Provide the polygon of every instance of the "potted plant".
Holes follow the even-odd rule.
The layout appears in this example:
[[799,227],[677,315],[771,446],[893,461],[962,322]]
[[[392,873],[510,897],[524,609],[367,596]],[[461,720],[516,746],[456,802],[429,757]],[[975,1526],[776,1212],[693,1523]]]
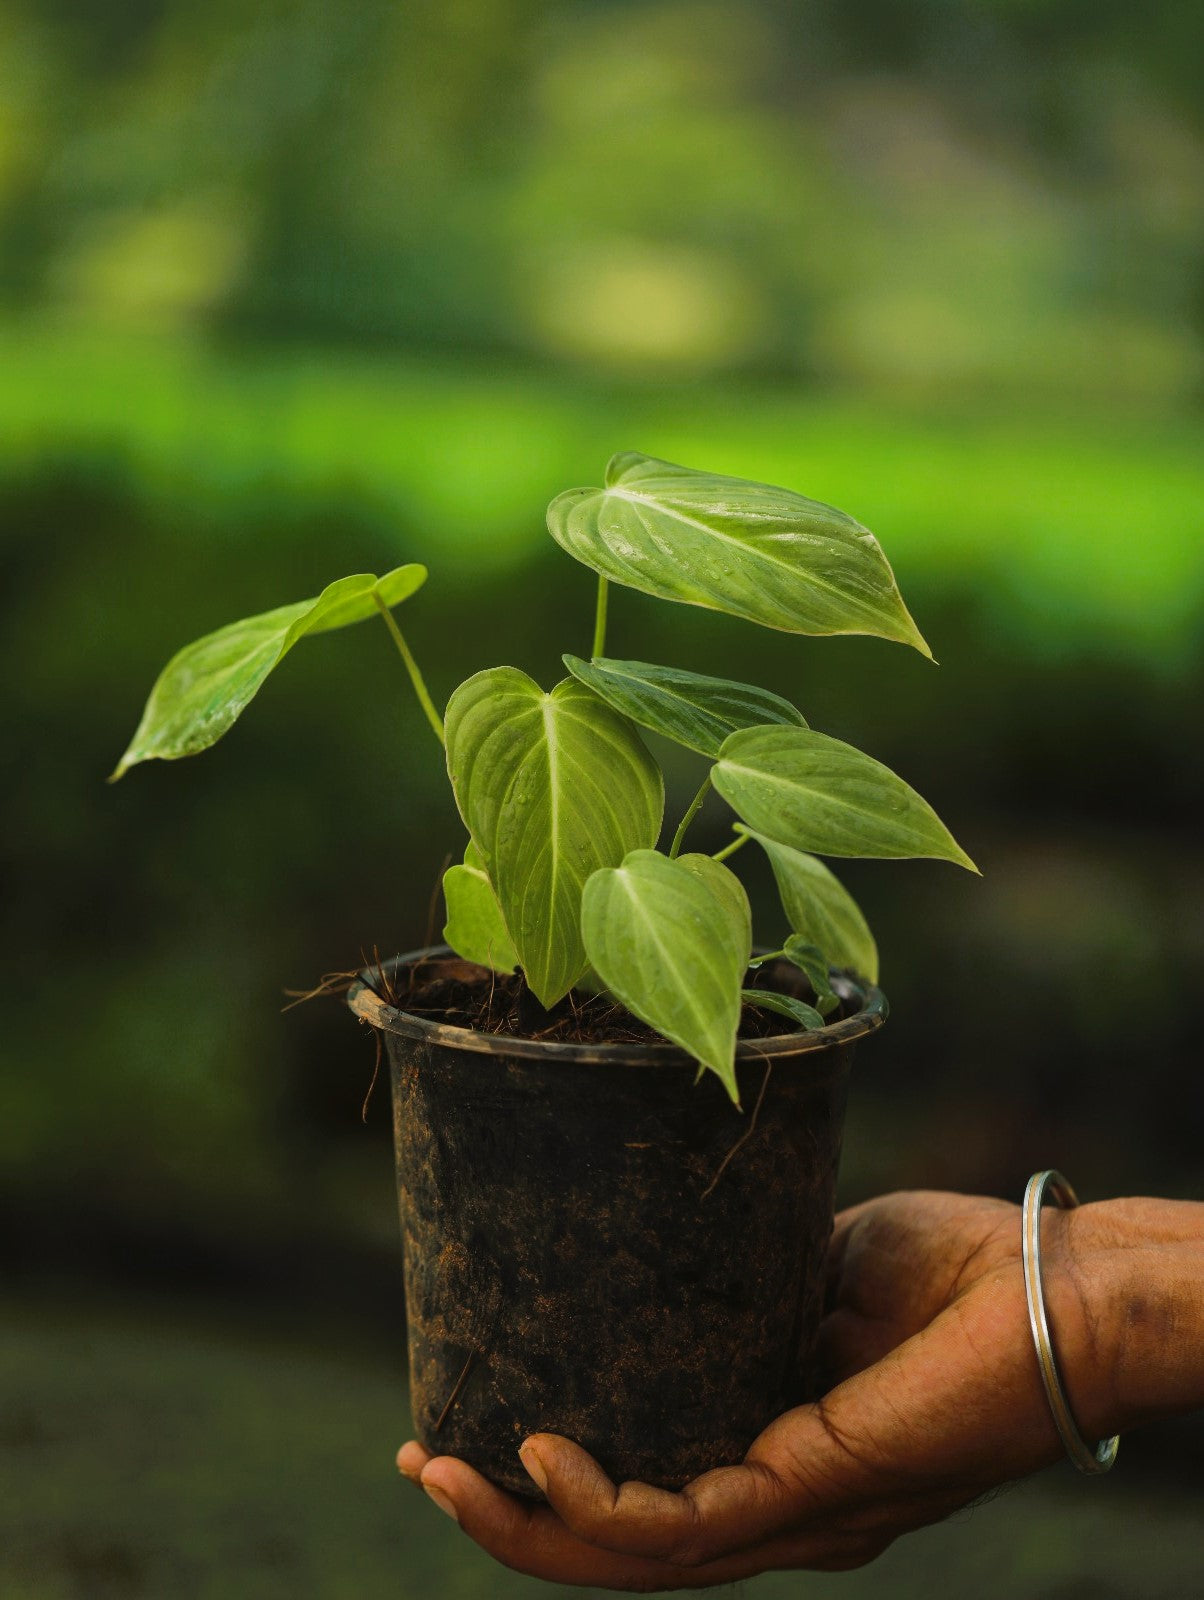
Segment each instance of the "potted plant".
[[[391,1060],[415,1426],[430,1449],[461,1455],[509,1489],[534,1493],[516,1450],[529,1432],[551,1430],[576,1438],[613,1474],[672,1487],[741,1455],[769,1419],[808,1395],[852,1046],[885,1020],[874,939],[857,905],[820,857],[937,857],[977,871],[925,800],[883,764],[809,725],[796,705],[755,686],[604,654],[611,583],[794,633],[870,633],[929,653],[875,537],[848,515],[796,493],[624,453],[610,460],[603,486],[561,493],[547,511],[552,538],[599,575],[592,658],[562,657],[568,674],[548,690],[514,667],[488,668],[459,685],[441,717],[392,612],[426,581],[421,565],[339,579],[315,598],[224,627],[180,651],[162,672],[115,778],[140,761],[196,754],[231,727],[271,671],[300,639],[380,613],[445,755],[455,801],[469,835],[462,862],[445,872],[446,945],[405,955],[360,975],[347,996],[356,1014],[382,1032]],[[754,955],[749,900],[728,859],[751,843],[770,858],[787,932],[771,952]],[[662,847],[664,784],[643,729],[693,750],[707,763],[698,791]],[[684,849],[690,825],[712,790],[732,809],[734,838],[713,857]]]

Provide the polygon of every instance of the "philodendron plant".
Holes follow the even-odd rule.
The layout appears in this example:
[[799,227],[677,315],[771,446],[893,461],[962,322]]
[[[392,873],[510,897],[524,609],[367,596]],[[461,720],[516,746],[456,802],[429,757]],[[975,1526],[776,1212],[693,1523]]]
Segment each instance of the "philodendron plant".
[[[603,990],[718,1076],[736,1100],[735,1045],[743,1004],[771,1009],[801,1028],[818,1028],[836,1004],[829,969],[847,967],[876,982],[878,952],[861,910],[820,857],[940,858],[977,870],[929,805],[895,773],[850,745],[811,728],[794,704],[761,688],[664,665],[605,656],[608,591],[612,583],[797,634],[871,634],[931,653],[907,609],[876,537],[846,514],[791,491],[689,469],[627,451],[610,460],[602,487],[565,491],[548,507],[547,528],[561,548],[599,574],[592,659],[564,655],[568,675],[547,690],[518,668],[503,665],[475,673],[455,690],[441,719],[392,611],[427,579],[422,565],[340,579],[315,598],[232,624],[184,648],[164,668],[114,778],[145,759],[175,759],[208,748],[229,729],[276,665],[301,638],[381,614],[445,755],[456,804],[470,836],[462,862],[445,873],[446,941],[460,956],[502,973],[520,968],[538,1002],[550,1009],[578,985]],[[746,985],[753,960],[749,898],[726,860],[750,841],[767,853],[791,934],[776,952],[806,972],[816,1004]],[[648,728],[708,760],[702,783],[663,850],[664,782],[639,730]],[[689,827],[712,788],[735,812],[734,839],[714,856],[682,851]]]

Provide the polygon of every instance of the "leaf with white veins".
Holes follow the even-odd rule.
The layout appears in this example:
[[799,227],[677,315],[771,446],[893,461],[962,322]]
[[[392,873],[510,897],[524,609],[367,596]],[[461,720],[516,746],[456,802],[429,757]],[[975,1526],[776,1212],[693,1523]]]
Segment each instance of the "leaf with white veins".
[[632,851],[619,867],[595,872],[586,885],[582,908],[582,924],[588,958],[604,984],[628,1009],[718,1075],[738,1105],[734,1058],[741,1008],[741,986],[751,953],[751,914],[743,886],[729,870],[706,855],[687,854],[673,860],[653,850]]
[[645,662],[596,658],[590,663],[568,653],[562,658],[571,673],[616,709],[634,721],[692,750],[715,757],[728,735],[740,728],[777,723],[807,727],[799,711],[782,697],[754,686]]
[[727,739],[712,770],[713,787],[729,802],[750,830],[798,850],[834,856],[945,859],[974,872],[978,870],[925,800],[890,769],[846,743],[809,729],[761,727],[739,731]]
[[170,660],[154,684],[138,728],[110,781],[115,781],[136,764],[151,759],[171,760],[195,754],[215,744],[233,725],[275,667],[300,639],[308,635],[332,630],[378,615],[377,599],[390,608],[412,595],[426,580],[427,568],[409,563],[379,578],[372,574],[353,575],[332,583],[317,597],[234,622],[185,646]]
[[613,456],[605,472],[605,487],[567,490],[551,502],[547,518],[550,534],[568,553],[609,580],[658,597],[717,610],[776,629],[805,634],[869,634],[909,644],[928,657],[932,654],[903,602],[889,564],[875,536],[845,513],[789,490],[683,467],[631,451]]
[[476,674],[453,692],[446,715],[447,764],[459,810],[481,858],[530,987],[545,1008],[554,1005],[585,973],[587,965],[580,924],[582,890],[588,877],[600,867],[618,866],[630,849],[652,846],[658,837],[663,814],[663,779],[633,726],[572,677],[547,692],[515,667],[499,667]]
[[736,831],[753,839],[764,849],[774,873],[780,897],[789,925],[797,936],[820,949],[830,967],[847,968],[876,983],[879,975],[879,959],[875,940],[856,901],[826,865],[815,856],[780,843],[740,824],[735,825]]

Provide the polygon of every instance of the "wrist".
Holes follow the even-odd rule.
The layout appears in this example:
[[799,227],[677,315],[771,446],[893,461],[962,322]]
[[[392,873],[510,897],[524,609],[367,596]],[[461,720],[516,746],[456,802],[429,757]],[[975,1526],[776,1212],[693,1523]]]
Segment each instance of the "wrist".
[[1047,1290],[1051,1327],[1064,1385],[1080,1431],[1091,1443],[1158,1417],[1179,1414],[1204,1405],[1204,1205],[1137,1199],[1100,1202],[1045,1217],[1046,1239],[1053,1246]]

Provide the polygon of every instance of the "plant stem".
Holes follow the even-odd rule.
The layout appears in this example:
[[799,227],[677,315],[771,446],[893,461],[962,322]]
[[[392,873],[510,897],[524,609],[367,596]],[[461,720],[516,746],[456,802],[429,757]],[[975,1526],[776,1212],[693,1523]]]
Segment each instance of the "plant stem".
[[678,856],[688,827],[701,808],[711,787],[711,776],[709,771],[682,818],[675,835],[669,851],[669,858],[674,859]]
[[392,614],[378,594],[374,592],[373,597],[405,665],[417,697],[427,719],[441,744],[445,744],[445,735],[442,721],[428,691],[419,667]]
[[781,949],[762,956],[755,957],[751,959],[749,964],[751,968],[758,969],[769,961],[784,957],[786,953],[784,949]]
[[749,836],[742,833],[738,838],[711,857],[716,861],[723,861],[747,843]]
[[597,658],[604,655],[607,624],[608,596],[608,580],[600,575],[598,581],[594,638],[592,649],[592,657]]

